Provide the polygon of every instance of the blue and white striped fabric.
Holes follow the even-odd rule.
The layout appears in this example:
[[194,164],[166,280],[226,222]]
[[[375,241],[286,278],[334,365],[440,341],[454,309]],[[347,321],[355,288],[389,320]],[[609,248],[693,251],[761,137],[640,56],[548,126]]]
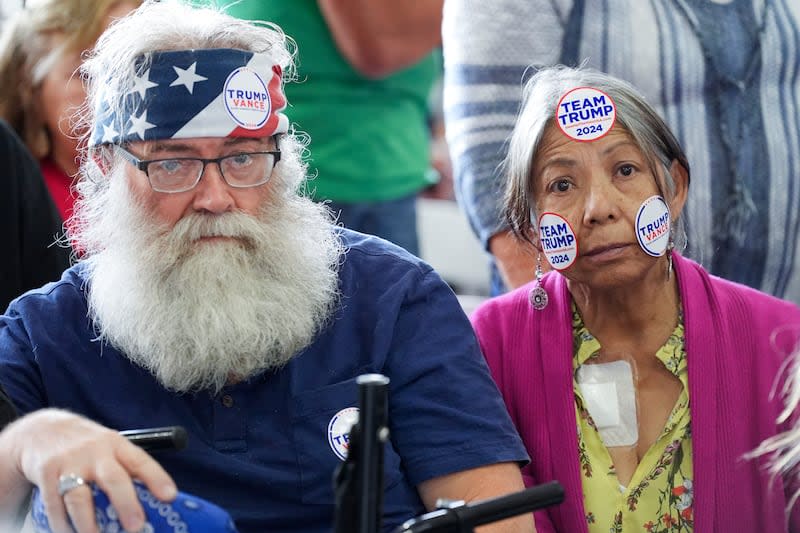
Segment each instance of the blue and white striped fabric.
[[[668,122],[687,152],[692,172],[688,203],[684,211],[689,239],[689,254],[713,273],[800,303],[800,80],[800,3],[795,0],[756,0],[713,3],[693,0],[587,0],[579,24],[578,59],[593,67],[633,83]],[[567,24],[573,5],[573,0],[447,0],[444,13],[445,113],[458,199],[483,243],[504,227],[500,214],[504,181],[498,169],[520,104],[522,81],[529,66],[558,65]],[[732,82],[721,85],[708,69],[708,55]],[[723,129],[730,140],[731,151],[721,139]]]

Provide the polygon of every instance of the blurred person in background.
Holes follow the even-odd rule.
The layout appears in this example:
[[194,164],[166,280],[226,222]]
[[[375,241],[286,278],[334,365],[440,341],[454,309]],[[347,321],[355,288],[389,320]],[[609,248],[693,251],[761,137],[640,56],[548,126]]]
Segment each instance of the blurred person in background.
[[287,96],[292,105],[286,112],[299,131],[308,133],[313,140],[308,159],[313,178],[308,185],[309,193],[316,201],[327,201],[344,227],[385,238],[418,256],[419,248],[416,226],[416,199],[419,192],[429,185],[430,135],[428,124],[428,95],[441,70],[440,55],[433,50],[440,44],[442,0],[409,3],[392,0],[246,0],[235,2],[207,0],[226,7],[227,12],[241,18],[278,23],[297,44],[297,81],[286,86]]
[[82,132],[76,130],[73,118],[78,107],[84,104],[86,94],[79,72],[83,52],[92,47],[101,32],[114,20],[125,15],[141,4],[141,0],[27,0],[23,8],[13,13],[5,23],[0,42],[0,117],[6,120],[23,140],[30,151],[39,162],[49,191],[63,222],[68,220],[75,201],[70,187],[79,169],[78,143]]
[[56,243],[61,229],[61,220],[47,190],[38,165],[27,149],[8,124],[0,119],[0,162],[3,192],[0,196],[0,227],[4,233],[4,260],[0,262],[0,309],[5,309],[11,300],[25,291],[40,286],[49,281],[56,281],[69,265],[70,250]]
[[430,184],[419,196],[440,200],[455,201],[453,185],[452,166],[446,136],[442,96],[443,80],[440,76],[431,93],[429,104],[429,127],[431,136],[430,145],[430,154],[431,159],[428,180]]
[[710,272],[800,304],[800,135],[800,76],[796,75],[800,57],[800,2],[787,0],[668,0],[659,2],[563,0],[555,2],[548,0],[447,0],[442,21],[445,70],[445,111],[458,200],[480,240],[496,262],[493,292],[498,293],[533,280],[535,253],[512,237],[501,210],[505,175],[500,167],[521,101],[523,79],[534,72],[529,67],[584,64],[633,83],[666,120],[684,146],[693,165],[693,193],[683,213],[689,237],[686,254],[703,264]]

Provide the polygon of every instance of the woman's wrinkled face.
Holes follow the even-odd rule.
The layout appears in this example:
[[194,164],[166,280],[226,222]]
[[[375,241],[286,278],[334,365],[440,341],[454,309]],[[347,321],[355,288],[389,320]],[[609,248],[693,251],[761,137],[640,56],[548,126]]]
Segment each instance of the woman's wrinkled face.
[[[658,259],[648,255],[639,246],[634,228],[637,212],[645,199],[660,194],[656,179],[650,169],[646,157],[630,135],[621,126],[615,126],[605,137],[589,142],[580,142],[567,137],[556,127],[548,126],[534,162],[532,179],[536,201],[536,213],[553,212],[568,221],[576,236],[578,247],[577,260],[563,272],[568,279],[599,288],[617,286],[641,279],[656,263]],[[670,205],[673,221],[683,205]]]
[[[85,100],[86,92],[79,72],[83,51],[75,50],[67,50],[52,66],[36,90],[37,111],[49,134],[51,142],[51,156],[62,169],[68,173],[75,173],[77,166],[74,161],[78,154],[78,139],[82,132],[75,130],[72,118]],[[135,2],[121,1],[111,7],[105,17],[103,29],[107,28],[114,20],[124,16],[137,7]],[[55,33],[50,36],[49,49],[56,49],[64,43],[66,36],[62,33]],[[71,160],[72,165],[66,165]]]
[[[51,154],[57,161],[70,154],[77,155],[77,134],[72,127],[71,118],[77,109],[85,101],[86,93],[78,72],[81,62],[81,54],[77,51],[66,51],[56,62],[45,76],[37,92],[38,100],[38,110],[51,139]],[[51,36],[51,49],[56,48],[64,42],[65,37],[62,33]]]

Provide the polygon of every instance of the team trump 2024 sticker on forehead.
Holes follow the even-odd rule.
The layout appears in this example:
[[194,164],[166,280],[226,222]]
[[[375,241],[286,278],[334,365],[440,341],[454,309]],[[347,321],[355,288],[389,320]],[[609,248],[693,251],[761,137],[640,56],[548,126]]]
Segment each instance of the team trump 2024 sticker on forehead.
[[577,257],[577,239],[573,230],[568,222],[562,217],[554,213],[543,213],[538,222],[540,244],[547,260],[554,269],[559,270],[565,269],[572,265]]
[[556,109],[556,122],[563,133],[574,140],[583,141],[590,141],[598,139],[608,133],[613,127],[616,117],[616,107],[610,96],[599,90],[589,87],[579,87],[569,91],[562,96]]
[[654,195],[643,202],[638,211],[636,218],[636,235],[641,248],[648,254],[655,257],[663,256],[668,246],[669,240],[671,219],[668,205],[661,196]]

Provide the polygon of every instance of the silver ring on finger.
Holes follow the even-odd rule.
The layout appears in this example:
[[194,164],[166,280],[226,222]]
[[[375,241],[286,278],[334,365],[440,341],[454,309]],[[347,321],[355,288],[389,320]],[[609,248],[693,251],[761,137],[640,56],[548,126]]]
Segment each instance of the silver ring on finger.
[[58,494],[62,497],[68,492],[78,487],[86,485],[85,479],[74,473],[60,475],[58,483]]

